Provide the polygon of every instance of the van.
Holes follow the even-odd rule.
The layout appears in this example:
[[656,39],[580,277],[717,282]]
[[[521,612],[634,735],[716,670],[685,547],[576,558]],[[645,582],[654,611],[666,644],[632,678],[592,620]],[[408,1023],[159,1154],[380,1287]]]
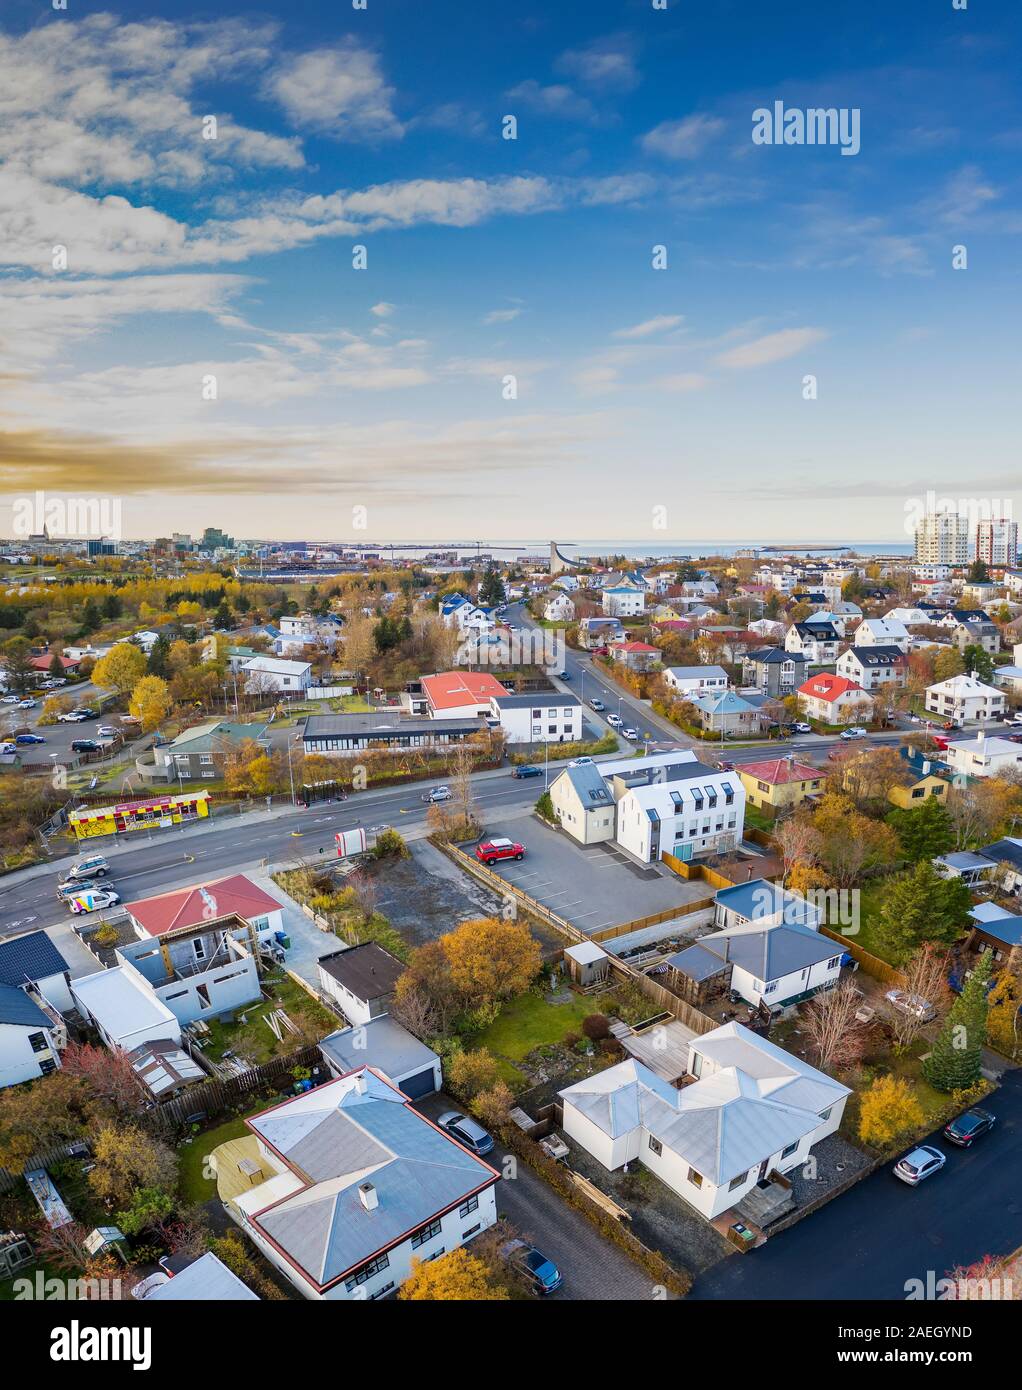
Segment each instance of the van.
[[102,889],[84,889],[68,897],[66,901],[72,913],[77,914],[82,914],[104,909],[120,903],[120,896],[112,890]]

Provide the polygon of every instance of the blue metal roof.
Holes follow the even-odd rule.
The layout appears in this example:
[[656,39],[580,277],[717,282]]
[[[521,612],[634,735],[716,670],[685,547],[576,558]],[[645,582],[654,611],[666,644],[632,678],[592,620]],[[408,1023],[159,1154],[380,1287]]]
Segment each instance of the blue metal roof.
[[20,989],[4,984],[0,984],[0,1024],[38,1028],[50,1028],[50,1020],[34,1001]]
[[67,963],[44,931],[38,930],[0,943],[0,984],[19,986],[69,971]]

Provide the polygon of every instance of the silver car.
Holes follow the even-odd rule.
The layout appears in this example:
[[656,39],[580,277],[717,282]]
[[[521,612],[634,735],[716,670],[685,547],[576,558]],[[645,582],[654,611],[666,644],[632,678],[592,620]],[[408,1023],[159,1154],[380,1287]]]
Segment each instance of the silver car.
[[929,1145],[921,1145],[902,1158],[893,1169],[894,1175],[907,1184],[915,1186],[930,1176],[942,1169],[946,1162],[946,1156],[941,1150]]

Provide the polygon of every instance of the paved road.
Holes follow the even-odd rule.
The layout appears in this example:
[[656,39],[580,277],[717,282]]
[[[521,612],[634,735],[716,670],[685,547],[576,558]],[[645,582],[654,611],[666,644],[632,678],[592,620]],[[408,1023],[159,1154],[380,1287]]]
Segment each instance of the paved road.
[[[506,1218],[527,1238],[553,1260],[564,1276],[564,1283],[550,1300],[605,1301],[641,1301],[661,1297],[649,1275],[613,1244],[603,1238],[585,1217],[565,1203],[543,1178],[525,1164],[514,1160],[506,1167],[507,1157],[499,1145],[485,1160],[498,1171],[514,1174],[497,1185],[497,1214]],[[461,1108],[450,1097],[438,1095],[425,1098],[417,1107],[434,1120],[444,1111]]]
[[889,1165],[754,1252],[726,1259],[698,1280],[690,1297],[698,1299],[905,1300],[907,1280],[926,1280],[930,1270],[937,1281],[957,1265],[970,1264],[986,1254],[1006,1254],[1022,1246],[1022,1194],[1018,1178],[1022,1153],[1022,1071],[1013,1071],[986,1105],[998,1117],[997,1127],[971,1150],[957,1150],[935,1133],[928,1139],[948,1155],[946,1169],[913,1190],[892,1177]]

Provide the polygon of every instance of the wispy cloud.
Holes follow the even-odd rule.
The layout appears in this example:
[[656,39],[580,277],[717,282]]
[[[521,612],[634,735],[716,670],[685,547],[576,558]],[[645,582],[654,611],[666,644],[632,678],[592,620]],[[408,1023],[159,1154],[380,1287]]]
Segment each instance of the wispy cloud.
[[620,339],[640,339],[649,337],[677,327],[683,322],[683,315],[659,315],[629,327],[614,331],[613,336]]
[[663,122],[645,134],[640,141],[645,152],[673,160],[697,158],[725,127],[723,119],[700,114],[694,114],[678,120]]
[[763,336],[718,355],[714,360],[718,365],[730,368],[747,368],[767,365],[790,358],[828,337],[824,330],[811,327],[803,327],[795,329],[787,329]]

